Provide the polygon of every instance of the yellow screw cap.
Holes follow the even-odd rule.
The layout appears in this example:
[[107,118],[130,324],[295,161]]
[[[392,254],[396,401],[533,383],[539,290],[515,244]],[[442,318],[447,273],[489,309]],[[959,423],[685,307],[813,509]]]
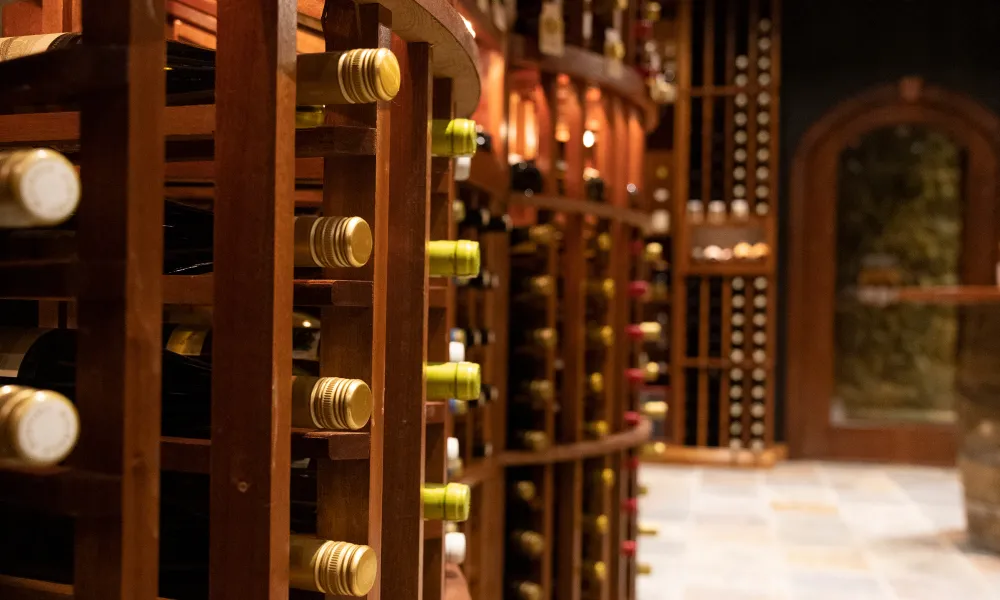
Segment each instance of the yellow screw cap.
[[588,376],[588,387],[592,393],[597,394],[602,393],[604,389],[603,374],[595,372]]
[[606,468],[601,470],[600,476],[602,483],[609,489],[613,488],[616,479],[614,470],[611,468]]
[[367,546],[338,541],[329,541],[303,535],[292,535],[290,539],[290,586],[297,589],[321,592],[327,594],[359,597],[364,596],[372,589],[377,575],[377,558],[373,549]]
[[605,420],[600,420],[588,423],[586,429],[588,434],[596,438],[605,438],[610,432],[610,426]]
[[295,224],[294,258],[296,266],[347,267],[359,267],[365,265],[369,259],[373,248],[373,238],[369,224],[361,217],[296,217]]
[[526,502],[532,502],[537,496],[537,489],[535,485],[532,481],[525,481],[516,481],[514,488],[516,496]]
[[607,516],[602,514],[590,518],[588,522],[588,528],[591,533],[599,535],[604,535],[607,533],[609,525],[609,520]]
[[450,120],[434,120],[431,127],[432,143],[432,155],[440,157],[469,156],[475,154],[477,147],[476,141],[477,137],[476,125],[475,121],[468,119],[454,119]]
[[467,485],[455,483],[447,484],[425,484],[423,490],[423,515],[425,520],[442,520],[459,522],[466,521],[469,517],[471,506],[471,489]]
[[428,247],[430,276],[463,277],[473,277],[479,274],[481,266],[480,248],[478,242],[466,240],[460,240],[454,241],[443,240],[429,242]]
[[481,389],[481,369],[479,364],[468,362],[460,362],[456,363],[432,363],[425,366],[426,382],[426,391],[428,399],[454,398],[460,400],[473,400],[479,397]]

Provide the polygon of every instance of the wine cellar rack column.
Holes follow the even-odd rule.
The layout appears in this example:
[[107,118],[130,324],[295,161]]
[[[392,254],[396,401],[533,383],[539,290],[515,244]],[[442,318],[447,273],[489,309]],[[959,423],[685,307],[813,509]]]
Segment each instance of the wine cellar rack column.
[[292,308],[292,233],[294,173],[295,51],[292,34],[296,21],[295,3],[288,0],[262,0],[248,3],[237,0],[220,0],[216,102],[215,293],[212,420],[211,567],[210,593],[213,598],[276,599],[288,597],[289,542],[290,430],[291,333],[288,321]]
[[[320,538],[368,545],[381,556],[384,447],[383,407],[385,402],[386,356],[387,273],[389,250],[389,180],[390,102],[380,101],[371,105],[352,105],[328,108],[326,119],[328,125],[359,125],[375,128],[375,155],[345,156],[325,159],[323,174],[323,213],[330,215],[357,215],[371,225],[374,244],[372,255],[366,266],[348,269],[327,269],[323,276],[334,281],[346,279],[363,281],[370,286],[371,306],[329,306],[321,311],[322,339],[331,341],[320,346],[320,375],[355,377],[364,381],[371,387],[373,401],[371,422],[366,432],[332,432],[331,445],[344,438],[368,435],[369,455],[342,460],[326,457],[319,458],[317,469],[317,533]],[[356,48],[389,48],[391,41],[391,13],[377,4],[356,6],[351,2],[328,2],[323,24],[328,52]],[[368,598],[374,600],[381,596],[381,567]]]
[[81,97],[80,134],[83,195],[79,212],[79,280],[83,282],[77,294],[78,360],[77,398],[82,432],[73,467],[121,479],[119,492],[105,518],[79,517],[76,522],[74,597],[82,600],[151,599],[157,596],[160,388],[162,224],[164,53],[162,24],[163,1],[153,1],[143,6],[124,0],[86,3],[83,11],[86,47],[117,46],[124,49],[101,67],[121,78],[123,85],[107,94]]
[[393,128],[390,144],[390,164],[405,166],[390,170],[388,219],[390,230],[388,270],[388,297],[394,301],[386,316],[386,363],[393,366],[386,379],[384,413],[385,438],[399,449],[383,466],[383,529],[382,564],[392,566],[382,572],[382,596],[386,598],[421,597],[423,588],[424,525],[422,492],[425,476],[426,395],[424,369],[427,359],[428,323],[428,276],[427,243],[429,236],[430,151],[428,126],[431,116],[432,73],[430,67],[430,46],[423,42],[408,42],[394,35],[391,46],[400,64],[403,80],[390,112]]

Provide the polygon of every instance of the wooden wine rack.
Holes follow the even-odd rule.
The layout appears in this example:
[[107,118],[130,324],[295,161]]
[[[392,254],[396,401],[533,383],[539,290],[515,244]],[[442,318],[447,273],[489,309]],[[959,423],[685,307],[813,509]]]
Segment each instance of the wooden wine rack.
[[[531,39],[513,35],[511,47],[509,151],[535,162],[543,177],[542,194],[511,193],[510,212],[516,225],[551,224],[559,231],[558,241],[547,247],[543,272],[511,273],[511,277],[546,274],[558,281],[558,290],[542,308],[544,319],[537,324],[558,331],[558,345],[545,351],[537,376],[556,384],[556,401],[537,413],[536,423],[526,423],[523,413],[507,425],[508,436],[525,427],[543,430],[553,447],[540,452],[509,448],[502,456],[508,488],[516,481],[533,480],[538,491],[536,509],[529,517],[508,511],[506,581],[525,580],[541,585],[543,598],[634,599],[635,564],[619,552],[622,541],[635,539],[635,517],[621,511],[622,502],[637,495],[637,482],[627,460],[650,433],[648,421],[633,429],[625,424],[623,413],[637,406],[623,376],[632,350],[623,333],[629,317],[627,292],[635,242],[642,239],[647,220],[642,193],[630,197],[627,184],[641,185],[646,131],[655,127],[659,111],[648,99],[644,82],[635,71],[578,45],[583,38],[575,28],[583,2],[564,2],[563,11],[567,15],[566,52],[562,57],[540,55]],[[515,527],[541,532],[547,547],[538,561],[519,561],[509,536]],[[616,294],[599,313],[588,312],[586,284],[607,278],[614,280]],[[589,352],[587,327],[610,326],[616,341],[602,354]],[[584,167],[596,168],[605,182],[605,202],[586,200]],[[585,533],[585,518],[599,515],[608,517],[608,532],[602,536]],[[587,424],[606,420],[611,433],[596,439],[588,433]],[[590,561],[604,563],[608,574],[602,582],[590,579]],[[589,375],[597,373],[603,377],[603,391],[589,390]],[[527,309],[511,307],[511,334],[524,327],[513,312]],[[528,375],[511,370],[510,389]],[[594,244],[602,233],[611,247],[595,251]],[[606,469],[615,475],[610,487],[601,477]],[[596,142],[584,142],[586,130],[595,133]]]
[[[73,586],[0,576],[0,598],[157,599],[159,480],[162,469],[211,474],[210,598],[272,599],[289,598],[289,477],[292,459],[309,458],[318,464],[318,536],[373,546],[379,557],[379,579],[368,598],[441,598],[444,577],[441,525],[422,520],[422,484],[444,480],[447,418],[443,403],[425,402],[424,362],[440,358],[452,316],[451,286],[428,278],[426,242],[452,234],[450,161],[430,157],[428,119],[468,116],[477,106],[481,87],[477,48],[456,9],[441,0],[346,1],[234,0],[47,0],[6,5],[4,36],[84,29],[84,46],[0,64],[0,147],[49,146],[80,163],[84,197],[78,215],[79,255],[70,261],[0,262],[0,299],[38,300],[38,317],[19,324],[79,329],[78,399],[82,440],[64,468],[0,470],[0,501],[75,517],[76,560]],[[213,424],[211,440],[160,438],[161,311],[169,305],[213,306]],[[290,423],[291,342],[289,326],[293,304],[322,308],[321,372],[363,378],[372,388],[376,404],[370,427],[357,433],[292,430]],[[401,65],[402,85],[395,100],[374,105],[329,107],[323,127],[294,130],[296,33],[298,50],[309,52],[366,47],[391,48]],[[292,218],[296,206],[362,217],[372,225],[375,247],[367,267],[351,270],[292,270]],[[207,277],[162,276],[164,189],[167,195],[210,202],[215,212],[215,271]],[[211,47],[218,41],[216,105],[164,108],[164,41],[167,36]],[[318,596],[293,590],[295,598]]]
[[[676,20],[678,55],[678,93],[672,150],[651,155],[647,182],[660,180],[655,171],[668,166],[672,224],[670,274],[671,339],[669,357],[669,426],[643,456],[646,460],[719,464],[770,465],[784,456],[785,449],[775,436],[776,279],[780,68],[780,6],[778,0],[678,0],[664,5]],[[703,260],[697,251],[711,245],[727,248],[744,241],[766,245],[767,255],[754,259]],[[733,215],[733,200],[746,199],[750,216],[742,218]],[[724,201],[725,213],[719,220],[708,214],[710,201]],[[704,217],[692,212],[689,199],[700,199]]]

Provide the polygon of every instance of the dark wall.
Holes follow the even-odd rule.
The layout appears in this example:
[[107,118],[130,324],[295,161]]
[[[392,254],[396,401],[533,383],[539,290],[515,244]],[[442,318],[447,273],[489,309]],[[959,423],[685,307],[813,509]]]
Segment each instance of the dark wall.
[[[788,201],[787,197],[790,163],[802,136],[812,124],[840,102],[872,87],[897,81],[904,76],[921,76],[929,83],[967,94],[1000,115],[1000,0],[784,0],[782,24],[781,155],[782,187],[779,250],[786,249]],[[784,406],[783,371],[785,349],[783,343],[779,345],[778,406]],[[779,339],[783,342],[788,324],[779,320]],[[785,259],[782,251],[780,279],[785,280]],[[785,286],[781,286],[780,306],[787,306],[784,295]],[[779,410],[777,431],[783,431],[781,420],[783,411]]]

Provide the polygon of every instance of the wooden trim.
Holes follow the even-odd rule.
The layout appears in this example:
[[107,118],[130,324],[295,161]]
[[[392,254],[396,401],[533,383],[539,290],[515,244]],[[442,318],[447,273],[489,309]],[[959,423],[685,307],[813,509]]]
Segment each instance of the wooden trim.
[[739,467],[770,468],[787,458],[788,448],[783,444],[778,444],[759,453],[755,453],[749,450],[733,451],[727,448],[691,447],[669,444],[662,453],[641,455],[642,462],[649,463],[684,464],[712,467]]
[[965,284],[987,284],[993,281],[1000,201],[1000,119],[978,103],[962,95],[913,80],[905,80],[899,85],[880,86],[843,102],[814,124],[804,135],[797,148],[791,169],[788,268],[789,275],[787,352],[787,436],[793,456],[803,458],[851,458],[945,463],[953,460],[956,444],[953,428],[928,425],[895,426],[871,425],[862,429],[829,424],[833,373],[833,309],[835,268],[836,160],[843,148],[870,130],[898,124],[927,124],[945,132],[968,151],[965,191],[966,207],[962,276]]
[[610,435],[603,439],[572,444],[555,446],[543,452],[532,452],[510,451],[504,452],[498,457],[498,461],[505,466],[536,465],[543,465],[573,461],[599,456],[641,445],[649,439],[652,429],[651,424],[648,420],[644,420],[641,425],[631,430]]

